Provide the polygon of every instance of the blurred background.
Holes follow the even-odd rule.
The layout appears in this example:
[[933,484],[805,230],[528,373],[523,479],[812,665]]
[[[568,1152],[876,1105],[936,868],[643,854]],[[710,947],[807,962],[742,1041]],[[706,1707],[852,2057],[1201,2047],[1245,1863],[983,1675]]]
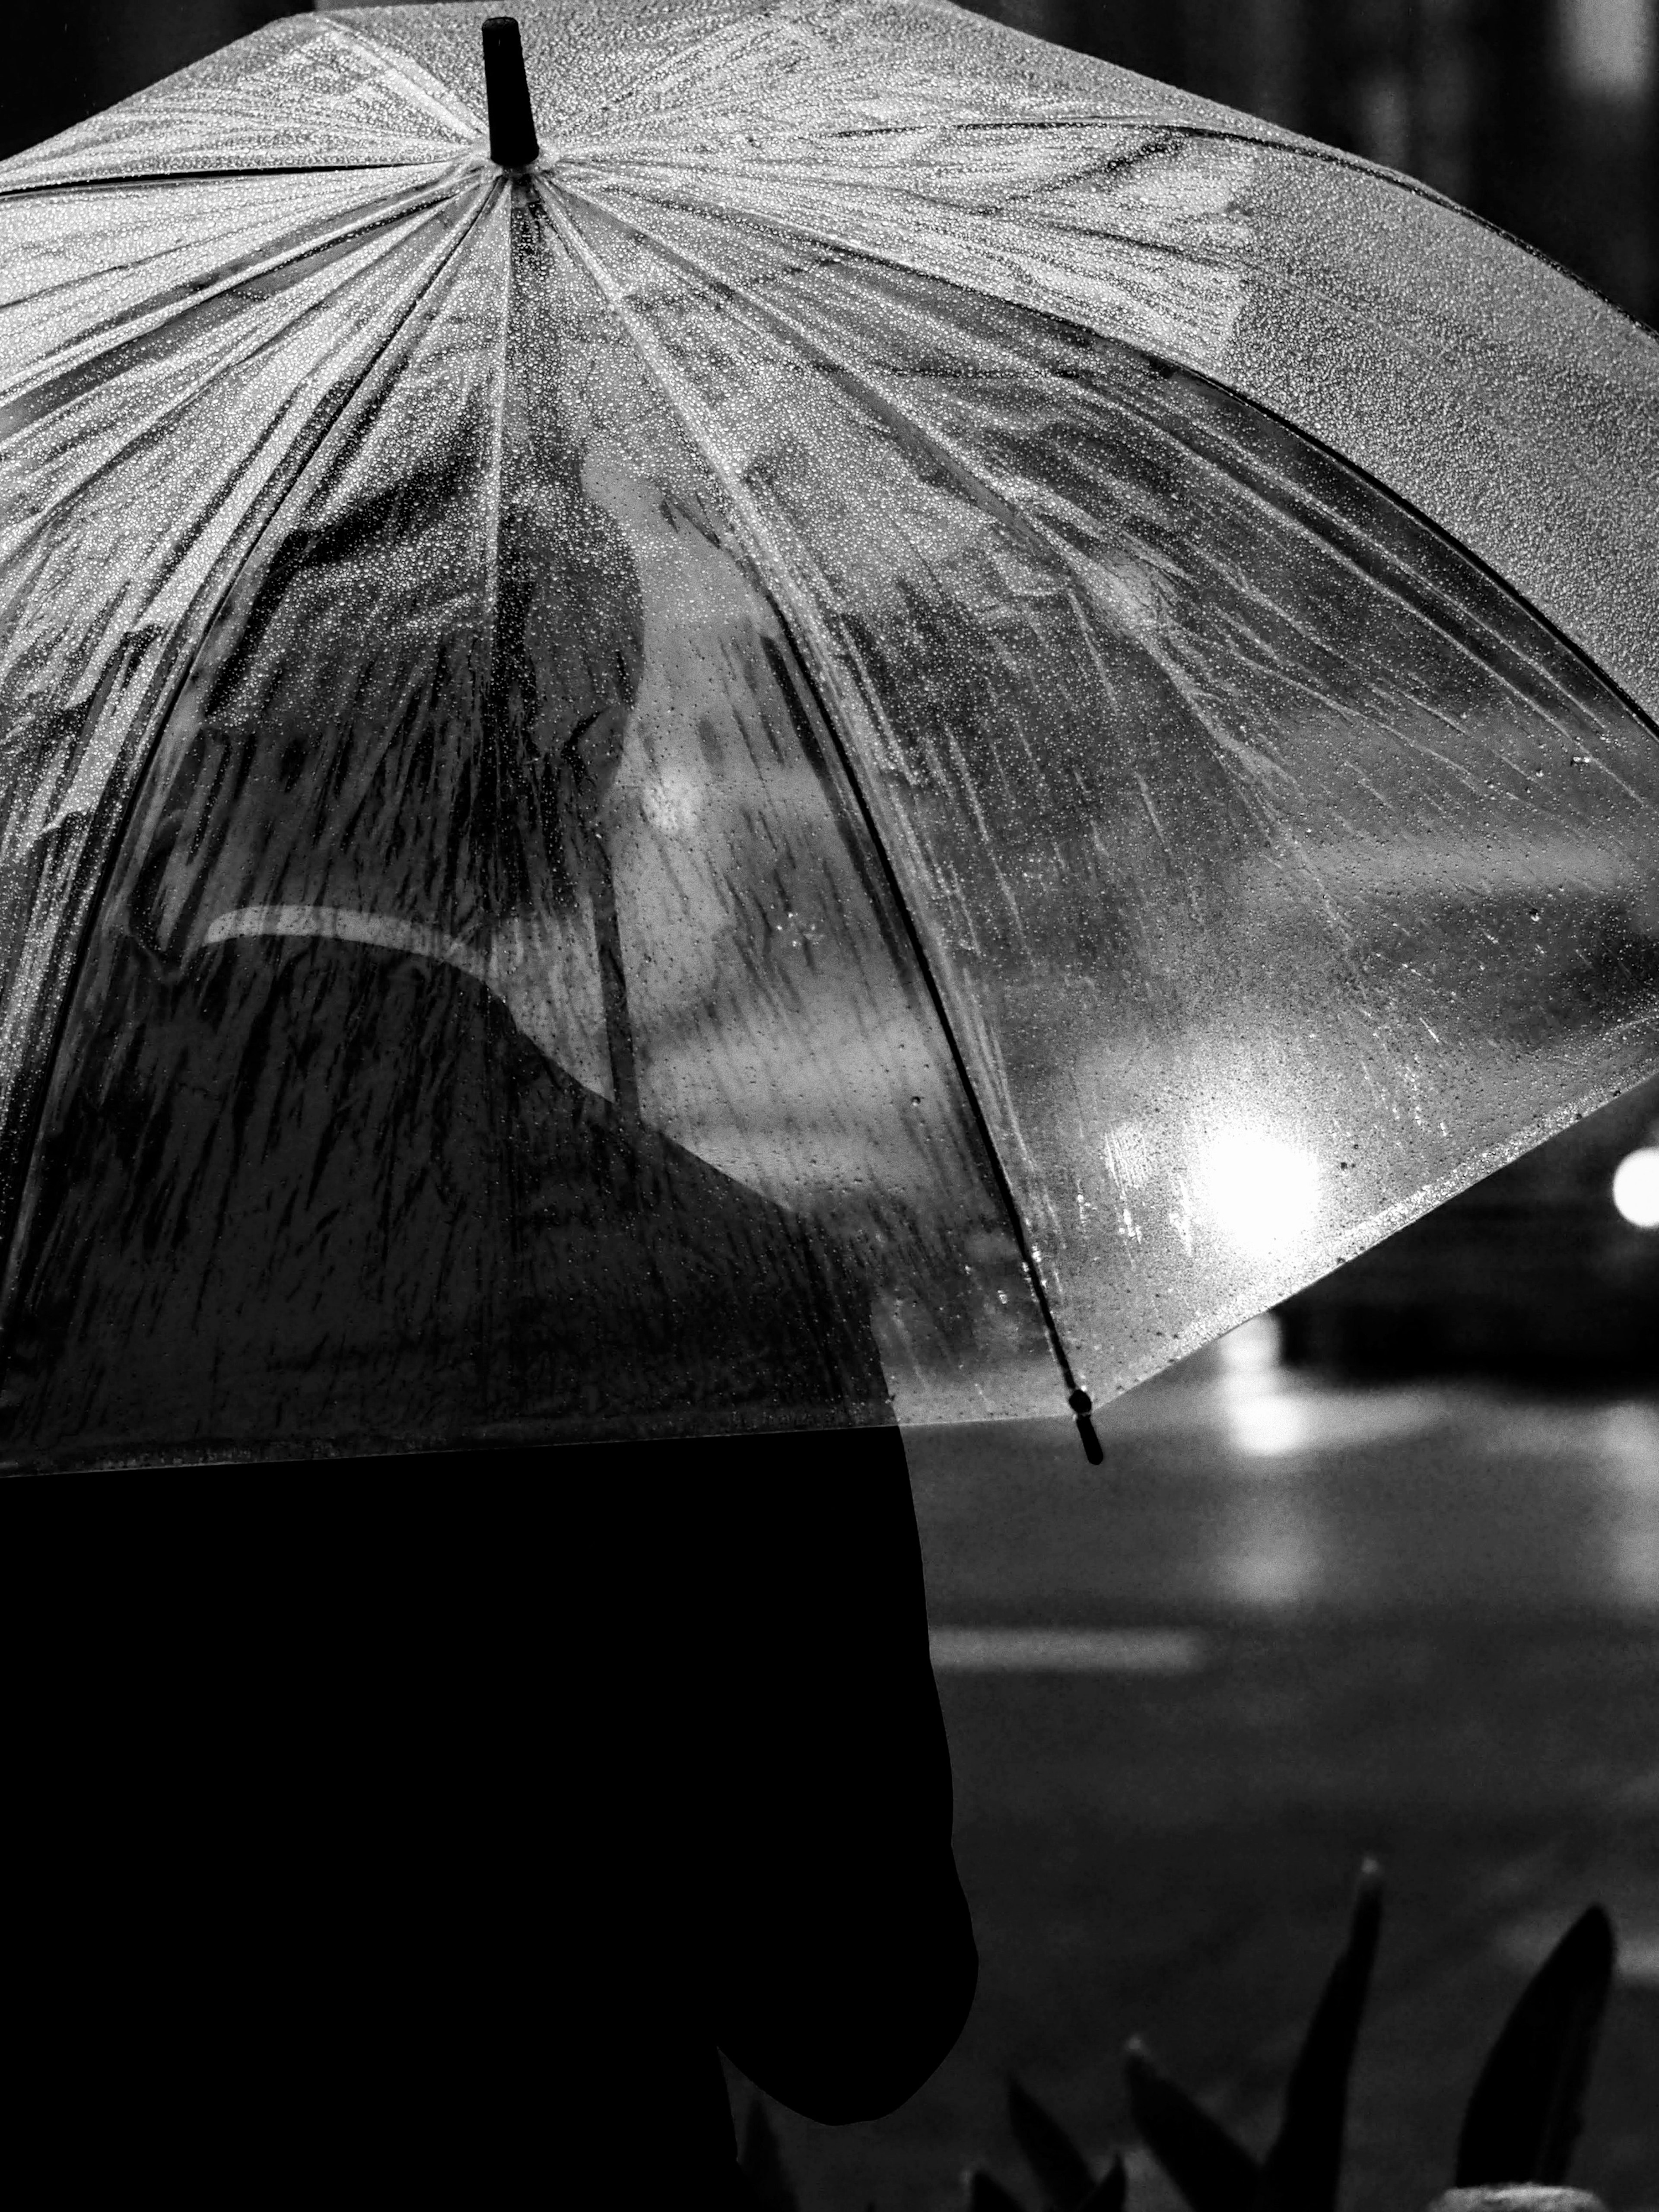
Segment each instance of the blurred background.
[[[1134,2030],[1259,2149],[1364,1851],[1383,1856],[1393,1896],[1372,2021],[1356,2078],[1349,2208],[1407,2212],[1448,2183],[1458,2112],[1481,2052],[1547,1945],[1593,1896],[1611,1906],[1622,1936],[1621,1973],[1577,2176],[1617,2207],[1659,2206],[1659,1081],[1632,1093],[1105,1413],[1103,1474],[1083,1467],[1069,1425],[919,1432],[911,1443],[940,1680],[958,1782],[957,1845],[984,1954],[981,1998],[963,2044],[929,2087],[890,2121],[834,2131],[781,2116],[804,2212],[918,2212],[961,2203],[960,2168],[981,2156],[1029,2191],[1001,2112],[1006,2069],[1016,2068],[1097,2154],[1131,2138],[1115,2053]],[[1413,174],[1556,258],[1634,317],[1659,324],[1659,0],[971,0],[979,13],[1183,86]],[[0,76],[0,155],[32,143],[291,9],[275,0],[21,0],[21,38]],[[1174,2200],[1138,2158],[1132,2212],[1165,2212]]]

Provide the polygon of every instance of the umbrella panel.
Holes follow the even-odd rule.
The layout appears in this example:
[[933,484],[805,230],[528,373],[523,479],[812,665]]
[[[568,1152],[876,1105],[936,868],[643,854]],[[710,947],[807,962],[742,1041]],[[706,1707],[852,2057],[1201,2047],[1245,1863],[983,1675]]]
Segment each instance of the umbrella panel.
[[[14,1459],[271,1449],[823,1419],[944,1418],[1054,1403],[1054,1379],[1002,1200],[1009,1188],[1073,1361],[1097,1394],[1129,1383],[1650,1069],[1656,1001],[1652,732],[1528,605],[1364,475],[1225,388],[1291,389],[1242,367],[1267,292],[1285,331],[1313,264],[1273,246],[1285,210],[1352,191],[1370,255],[1400,189],[1249,143],[1252,127],[1097,70],[1099,87],[1194,134],[1053,104],[971,19],[875,9],[896,52],[944,40],[925,100],[888,96],[808,32],[734,5],[726,33],[653,14],[655,72],[635,67],[635,18],[592,18],[566,84],[564,15],[534,10],[532,76],[574,100],[530,194],[494,184],[477,150],[474,9],[283,26],[250,43],[243,131],[274,103],[319,180],[207,176],[188,187],[229,235],[244,197],[257,234],[240,263],[192,223],[177,167],[222,167],[224,63],[21,166],[6,227],[64,270],[29,297],[0,429],[26,498],[6,515],[17,601],[64,618],[15,623],[6,659],[13,962],[1,1050],[21,1196],[7,1288]],[[653,1352],[641,1308],[609,1336],[572,1334],[564,1285],[617,1274],[615,1237],[544,1276],[548,1185],[654,1188],[647,1244],[722,1261],[653,1290],[659,1313],[780,1316],[772,1367]],[[1597,574],[1571,458],[1601,434],[1527,416],[1523,456],[1475,464],[1426,432],[1388,467],[1439,513],[1413,454],[1443,451],[1461,526],[1548,580],[1540,530],[1499,527],[1521,493],[1571,521],[1572,573]],[[206,1355],[154,1434],[145,1393],[179,1345],[237,1310],[252,1366],[313,1378],[284,1431],[274,1382],[245,1408]],[[166,250],[95,275],[55,223],[54,179],[155,172],[143,210],[112,181],[100,204]],[[358,1227],[289,1279],[251,1228],[283,1191]],[[1376,343],[1339,351],[1348,449],[1407,420]],[[1543,420],[1584,381],[1554,360],[1591,311],[1561,292],[1524,380]],[[1465,320],[1497,326],[1463,224],[1414,200],[1410,212],[1472,270]],[[352,181],[360,85],[382,102],[384,169]],[[267,1099],[256,1081],[309,1036],[331,1067]],[[1634,337],[1595,371],[1645,391]],[[1364,305],[1350,270],[1308,313]],[[369,1261],[371,1215],[410,1262]],[[218,996],[152,1000],[213,970]],[[477,1103],[538,1094],[528,1122]],[[578,1406],[550,1376],[604,1376]],[[408,40],[432,73],[375,56]],[[202,647],[201,613],[238,577]]]
[[[1324,1270],[1651,1069],[1659,1006],[1659,752],[1650,725],[1513,592],[1382,487],[1247,399],[1136,349],[862,255],[811,252],[761,222],[725,227],[684,201],[623,210],[548,186],[549,213],[635,343],[632,354],[595,333],[592,382],[613,385],[617,420],[652,422],[647,372],[724,485],[810,665],[905,896],[1076,1370],[1097,1395],[1125,1386]],[[644,473],[672,473],[668,437]]]

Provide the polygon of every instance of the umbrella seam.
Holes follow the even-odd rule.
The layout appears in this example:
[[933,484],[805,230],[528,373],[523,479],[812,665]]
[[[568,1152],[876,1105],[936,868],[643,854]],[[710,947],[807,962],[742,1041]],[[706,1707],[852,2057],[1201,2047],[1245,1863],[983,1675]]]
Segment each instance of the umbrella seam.
[[483,164],[464,154],[439,161],[324,162],[263,167],[205,167],[201,168],[148,172],[137,170],[97,177],[69,177],[28,184],[8,185],[0,174],[0,200],[118,191],[159,186],[185,186],[215,179],[294,176],[350,175],[404,170],[446,172]]

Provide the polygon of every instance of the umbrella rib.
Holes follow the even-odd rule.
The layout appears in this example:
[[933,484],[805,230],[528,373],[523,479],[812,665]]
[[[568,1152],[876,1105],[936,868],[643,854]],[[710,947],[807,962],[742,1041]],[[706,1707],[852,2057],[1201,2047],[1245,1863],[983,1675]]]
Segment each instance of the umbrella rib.
[[[1104,1458],[1091,1419],[1092,1401],[1073,1370],[1042,1279],[1038,1256],[1030,1242],[1018,1203],[926,947],[925,940],[848,752],[812,672],[808,653],[798,645],[796,657],[836,755],[897,911],[996,1183],[999,1196],[1013,1231],[1019,1255],[1089,1461],[1097,1465]],[[798,627],[769,587],[765,594],[787,635],[794,642]]]
[[271,166],[221,165],[187,169],[126,173],[99,177],[62,177],[23,183],[0,182],[0,199],[129,191],[157,186],[184,188],[207,181],[295,176],[328,176],[404,171],[443,173],[471,165],[471,155],[458,151],[457,155],[425,161],[371,161],[298,163]]
[[794,619],[781,601],[785,570],[771,546],[770,534],[746,491],[699,428],[658,358],[654,343],[629,309],[614,282],[544,184],[539,195],[561,236],[616,316],[750,534],[750,540],[780,581],[778,592],[765,586],[767,599],[797,651],[798,659],[897,910],[988,1162],[1072,1411],[1091,1464],[1100,1464],[1104,1457],[1092,1424],[1092,1400],[1075,1375],[1042,1279],[1039,1261],[932,963],[921,932],[847,746],[811,671],[811,618],[804,614]]

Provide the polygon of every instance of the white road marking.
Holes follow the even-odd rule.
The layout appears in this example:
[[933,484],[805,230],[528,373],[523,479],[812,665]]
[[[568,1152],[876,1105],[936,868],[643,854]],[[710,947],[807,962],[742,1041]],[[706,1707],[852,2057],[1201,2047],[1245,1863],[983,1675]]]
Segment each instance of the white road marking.
[[975,1627],[943,1627],[930,1632],[933,1664],[938,1671],[995,1673],[1069,1673],[1176,1675],[1200,1670],[1207,1657],[1205,1639],[1195,1632],[1176,1629],[1086,1629]]

